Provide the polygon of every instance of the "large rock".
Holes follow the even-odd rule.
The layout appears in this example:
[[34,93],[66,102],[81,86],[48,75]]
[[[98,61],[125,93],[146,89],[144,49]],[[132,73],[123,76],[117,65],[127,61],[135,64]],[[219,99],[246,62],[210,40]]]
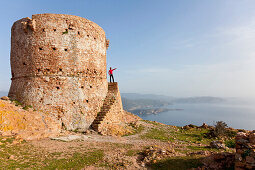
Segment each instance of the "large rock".
[[210,144],[210,145],[212,148],[221,149],[226,149],[226,148],[225,144],[221,141],[212,141]]
[[204,158],[202,162],[204,166],[203,165],[202,169],[210,169],[214,170],[227,169],[231,169],[234,165],[235,155],[231,153],[223,152],[225,153],[219,153],[213,154],[209,156]]
[[82,135],[70,135],[66,136],[63,136],[50,138],[53,140],[58,140],[67,142],[75,140],[84,140],[88,139],[88,136]]
[[236,159],[235,165],[235,169],[243,169],[241,170],[248,169],[255,169],[255,136],[254,131],[252,132],[246,132],[248,133],[239,132],[236,137],[236,152],[235,161]]
[[1,97],[2,100],[9,100],[9,97],[5,96]]
[[20,138],[28,140],[32,140],[39,139],[52,136],[56,136],[60,133],[61,129],[61,122],[55,119],[50,115],[42,112],[30,110],[28,111],[16,106],[9,101],[0,100],[0,133],[4,136],[16,136],[16,138]]
[[255,144],[255,133],[250,133],[249,136],[249,140],[251,144]]

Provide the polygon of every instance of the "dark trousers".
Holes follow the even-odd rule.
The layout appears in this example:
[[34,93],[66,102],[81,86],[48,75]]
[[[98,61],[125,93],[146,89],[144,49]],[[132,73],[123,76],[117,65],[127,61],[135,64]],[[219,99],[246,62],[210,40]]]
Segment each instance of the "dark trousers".
[[114,78],[112,74],[110,74],[110,83],[112,78],[114,83]]

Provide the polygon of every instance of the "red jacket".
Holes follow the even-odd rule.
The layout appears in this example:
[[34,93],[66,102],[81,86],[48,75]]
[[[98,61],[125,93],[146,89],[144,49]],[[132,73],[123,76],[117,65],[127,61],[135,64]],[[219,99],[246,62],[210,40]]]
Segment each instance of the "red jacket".
[[118,69],[116,68],[114,69],[110,69],[108,73],[110,75],[112,75],[114,70]]

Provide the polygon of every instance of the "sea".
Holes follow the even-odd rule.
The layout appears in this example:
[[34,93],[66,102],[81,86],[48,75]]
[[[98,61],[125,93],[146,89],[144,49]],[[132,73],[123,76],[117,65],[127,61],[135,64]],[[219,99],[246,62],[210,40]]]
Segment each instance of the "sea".
[[180,126],[184,126],[190,124],[198,125],[199,126],[205,123],[209,125],[215,125],[217,121],[222,121],[226,122],[228,126],[234,128],[238,129],[255,130],[255,105],[251,105],[243,104],[240,105],[236,104],[206,104],[175,104],[167,106],[167,108],[172,109],[179,109],[177,110],[172,110],[154,115],[155,114],[145,115],[138,115],[142,118],[146,120],[156,121],[162,123],[170,125]]

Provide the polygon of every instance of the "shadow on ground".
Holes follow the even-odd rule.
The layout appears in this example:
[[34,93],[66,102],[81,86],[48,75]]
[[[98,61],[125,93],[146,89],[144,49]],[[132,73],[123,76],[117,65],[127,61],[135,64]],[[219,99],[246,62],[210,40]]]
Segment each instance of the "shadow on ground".
[[155,169],[160,170],[183,170],[192,168],[196,168],[203,165],[202,164],[201,161],[203,158],[189,157],[173,157],[175,158],[170,158],[163,160],[160,161],[156,163],[151,164],[150,168],[154,170]]

